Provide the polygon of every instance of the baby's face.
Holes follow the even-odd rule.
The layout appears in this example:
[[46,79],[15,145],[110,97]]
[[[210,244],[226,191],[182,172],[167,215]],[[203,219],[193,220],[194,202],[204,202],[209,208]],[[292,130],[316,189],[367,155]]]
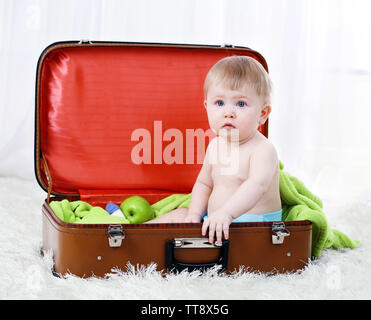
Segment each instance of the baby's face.
[[247,141],[249,139],[255,134],[262,118],[263,98],[257,95],[256,90],[248,86],[238,90],[232,90],[227,88],[221,84],[212,84],[209,88],[205,102],[205,106],[207,111],[210,128],[217,134],[222,136],[233,137],[234,141],[234,133],[238,133],[238,138],[239,142]]

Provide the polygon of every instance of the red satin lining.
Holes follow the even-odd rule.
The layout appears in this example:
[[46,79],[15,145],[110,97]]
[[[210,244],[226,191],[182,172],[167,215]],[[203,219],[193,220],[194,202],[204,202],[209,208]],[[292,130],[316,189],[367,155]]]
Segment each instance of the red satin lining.
[[[40,141],[41,149],[47,161],[52,178],[54,192],[77,193],[79,189],[157,189],[184,192],[190,192],[200,169],[200,164],[184,164],[186,160],[186,129],[208,129],[208,121],[203,105],[203,81],[210,67],[218,60],[229,55],[253,55],[245,50],[238,51],[219,50],[204,48],[190,49],[184,48],[142,47],[110,47],[71,47],[55,49],[48,53],[44,60],[41,71],[40,98]],[[162,121],[162,135],[169,128],[179,129],[183,135],[183,164],[154,164],[154,120]],[[134,164],[131,160],[131,150],[141,141],[131,141],[131,133],[138,128],[147,129],[151,136],[151,164]],[[171,141],[162,141],[163,151]],[[194,155],[196,161],[196,149]]]

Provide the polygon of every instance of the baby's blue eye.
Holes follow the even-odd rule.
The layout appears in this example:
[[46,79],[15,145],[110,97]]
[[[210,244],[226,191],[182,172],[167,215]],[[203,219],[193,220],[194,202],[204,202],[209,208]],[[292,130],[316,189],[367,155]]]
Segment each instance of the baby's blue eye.
[[221,107],[222,105],[223,107],[224,103],[222,100],[218,100],[217,102],[216,100],[216,105]]
[[246,103],[242,101],[238,101],[240,102],[237,102],[237,106],[240,107],[245,107],[246,105]]

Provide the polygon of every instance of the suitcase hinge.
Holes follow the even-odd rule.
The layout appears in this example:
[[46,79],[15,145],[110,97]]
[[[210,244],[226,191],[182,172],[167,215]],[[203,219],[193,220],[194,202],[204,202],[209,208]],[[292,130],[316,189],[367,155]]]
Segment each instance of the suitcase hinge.
[[120,247],[122,243],[122,241],[125,237],[125,234],[121,225],[109,225],[108,229],[108,233],[109,239],[108,237],[110,247]]
[[285,241],[284,240],[285,237],[290,235],[290,233],[285,227],[285,226],[284,222],[273,222],[272,225],[272,243],[275,244],[281,244]]

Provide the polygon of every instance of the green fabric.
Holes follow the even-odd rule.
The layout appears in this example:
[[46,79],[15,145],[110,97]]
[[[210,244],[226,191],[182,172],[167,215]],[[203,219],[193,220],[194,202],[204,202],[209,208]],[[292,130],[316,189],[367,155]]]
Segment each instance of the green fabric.
[[107,211],[102,208],[98,206],[94,207],[87,203],[82,201],[74,201],[70,202],[65,199],[61,201],[54,201],[50,202],[50,206],[55,213],[58,218],[64,222],[80,224],[125,224],[130,222],[126,219],[121,217],[111,216]]
[[312,221],[312,256],[317,257],[321,255],[323,249],[331,248],[338,249],[342,247],[355,248],[360,242],[356,240],[352,240],[345,234],[337,230],[330,227],[326,218],[325,214],[322,209],[323,208],[322,201],[315,195],[307,189],[301,181],[287,172],[283,171],[283,165],[280,161],[280,193],[282,205],[282,220],[286,221],[307,220]]
[[155,218],[161,217],[163,215],[175,209],[180,208],[188,208],[189,206],[190,201],[191,193],[187,194],[174,194],[167,197],[153,204],[152,207],[155,211]]

